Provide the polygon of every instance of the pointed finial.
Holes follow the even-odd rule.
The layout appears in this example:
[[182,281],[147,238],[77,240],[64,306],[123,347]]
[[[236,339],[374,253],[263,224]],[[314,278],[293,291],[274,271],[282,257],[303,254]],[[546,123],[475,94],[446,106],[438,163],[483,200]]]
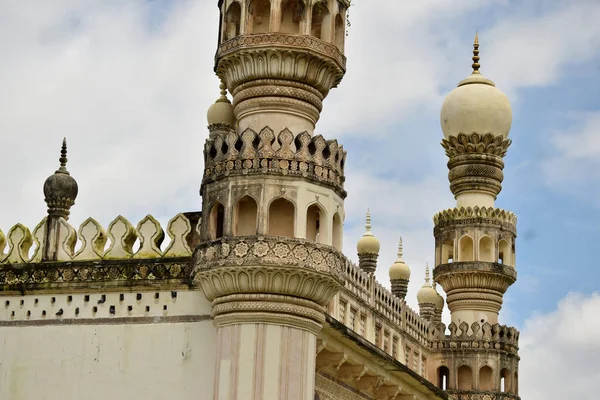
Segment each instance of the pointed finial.
[[402,237],[400,237],[399,241],[398,250],[398,254],[397,252],[398,260],[396,261],[402,261],[403,253],[403,242]]
[[480,66],[479,61],[480,60],[479,53],[479,47],[478,32],[476,32],[474,43],[473,57],[472,58],[473,62],[472,66],[473,70],[473,74],[480,74],[479,70]]
[[219,87],[220,89],[220,98],[215,102],[225,102],[230,103],[230,102],[226,95],[227,95],[227,92],[225,83],[222,80]]
[[64,173],[69,174],[69,173],[66,168],[67,160],[68,162],[67,155],[67,146],[66,137],[64,137],[62,142],[61,153],[61,157],[59,158],[60,166],[58,170],[55,172],[60,173]]
[[425,276],[425,280],[426,284],[430,284],[430,276],[428,262],[426,262]]
[[367,209],[366,216],[366,221],[365,228],[366,230],[365,235],[372,235],[371,230],[372,227],[371,222],[371,218],[370,211],[371,210]]

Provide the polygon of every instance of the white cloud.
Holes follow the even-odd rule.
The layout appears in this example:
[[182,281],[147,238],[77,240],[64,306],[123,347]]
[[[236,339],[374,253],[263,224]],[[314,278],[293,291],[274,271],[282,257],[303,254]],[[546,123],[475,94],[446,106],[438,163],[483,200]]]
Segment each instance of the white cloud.
[[597,386],[600,381],[600,319],[600,292],[589,295],[572,293],[560,302],[557,309],[549,313],[532,317],[526,322],[520,338],[520,353],[521,357],[520,368],[520,394],[523,399],[534,400],[563,399],[594,400],[598,398]]

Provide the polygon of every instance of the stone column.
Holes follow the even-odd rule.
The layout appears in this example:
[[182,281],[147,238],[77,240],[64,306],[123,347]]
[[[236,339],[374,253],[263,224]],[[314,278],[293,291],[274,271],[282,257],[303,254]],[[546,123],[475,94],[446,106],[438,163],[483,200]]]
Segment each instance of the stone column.
[[264,400],[294,399],[312,400],[314,396],[314,379],[316,348],[316,338],[324,320],[325,307],[340,287],[344,261],[343,256],[332,247],[309,243],[299,239],[271,238],[229,238],[200,244],[195,253],[195,282],[201,286],[208,299],[212,301],[212,314],[217,331],[218,341],[214,400],[239,400],[243,399]]

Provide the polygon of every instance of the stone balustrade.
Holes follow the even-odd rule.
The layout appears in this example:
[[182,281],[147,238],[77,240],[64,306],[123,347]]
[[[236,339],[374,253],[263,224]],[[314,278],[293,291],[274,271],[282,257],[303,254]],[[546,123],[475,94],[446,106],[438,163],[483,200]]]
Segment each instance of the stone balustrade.
[[453,399],[458,400],[518,400],[521,398],[517,395],[512,393],[501,393],[489,391],[485,391],[473,390],[466,391],[451,389],[447,389],[446,391]]

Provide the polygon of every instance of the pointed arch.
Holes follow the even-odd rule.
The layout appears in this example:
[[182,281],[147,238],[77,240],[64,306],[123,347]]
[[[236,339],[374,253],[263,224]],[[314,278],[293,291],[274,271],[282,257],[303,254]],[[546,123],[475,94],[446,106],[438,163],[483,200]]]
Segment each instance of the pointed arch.
[[492,262],[496,261],[495,256],[494,242],[489,236],[485,235],[480,238],[479,243],[479,261]]
[[459,248],[458,261],[474,261],[474,243],[472,237],[465,235],[460,238],[459,243]]
[[500,388],[501,392],[510,392],[511,390],[511,374],[509,370],[505,368],[503,368],[500,373]]
[[272,201],[269,207],[268,229],[269,235],[276,236],[295,237],[295,222],[296,216],[295,205],[290,201],[282,197],[280,197]]
[[343,224],[342,219],[339,212],[335,212],[333,217],[332,224],[332,243],[333,247],[341,251],[343,243]]
[[450,239],[443,242],[441,248],[441,264],[450,263],[454,261],[454,244],[453,240],[450,240]]
[[473,375],[472,371],[470,367],[466,365],[463,365],[457,369],[457,388],[460,390],[472,390],[473,386]]
[[512,266],[512,257],[509,244],[506,240],[503,239],[499,241],[498,248],[499,246],[498,263],[500,263],[506,265]]
[[318,2],[312,6],[311,31],[311,35],[320,39],[327,42],[331,42],[331,15],[328,8],[326,4],[322,2]]
[[343,9],[340,13],[336,15],[335,20],[335,29],[334,34],[335,44],[338,49],[342,52],[344,52],[345,32],[345,26],[342,15]]
[[449,378],[450,372],[447,366],[440,366],[437,371],[438,383],[438,387],[443,390],[447,390],[448,388]]
[[308,206],[307,210],[306,229],[306,239],[310,241],[321,243],[326,243],[327,221],[326,209],[316,202]]
[[225,209],[223,205],[219,202],[215,202],[211,208],[209,215],[209,235],[210,239],[214,240],[222,237],[224,232],[224,223]]
[[271,5],[270,0],[251,0],[248,6],[247,28],[246,30],[248,34],[259,33],[266,33],[270,31],[271,9]]
[[225,40],[229,40],[234,38],[240,35],[241,25],[241,15],[242,9],[240,4],[238,1],[234,1],[229,7],[226,14],[225,19],[226,28],[225,35]]
[[301,22],[304,18],[305,8],[305,4],[303,0],[282,0],[281,7],[281,22],[279,31],[283,33],[296,34],[301,33]]
[[238,200],[234,208],[233,229],[233,236],[252,236],[257,234],[257,222],[258,208],[256,200],[249,195],[245,195]]
[[492,368],[486,365],[480,368],[479,373],[479,383],[478,387],[480,390],[489,391],[493,390],[493,372]]

